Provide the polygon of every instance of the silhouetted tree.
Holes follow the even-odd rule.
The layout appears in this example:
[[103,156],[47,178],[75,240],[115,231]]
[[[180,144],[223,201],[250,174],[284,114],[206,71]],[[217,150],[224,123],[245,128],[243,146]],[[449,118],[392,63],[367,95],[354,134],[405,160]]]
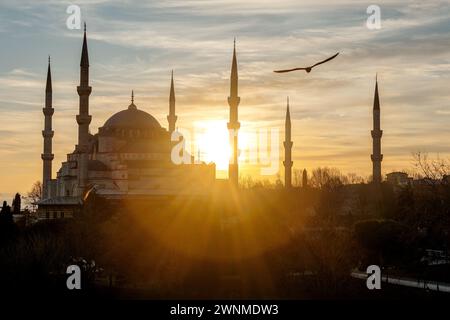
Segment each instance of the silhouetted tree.
[[371,264],[376,264],[380,265],[405,263],[407,262],[406,257],[408,252],[416,249],[408,244],[408,234],[412,231],[407,225],[391,220],[364,220],[355,224],[354,232],[355,238],[363,250],[362,262],[366,265]]
[[303,188],[307,188],[308,186],[308,178],[306,169],[304,169],[302,175],[302,186]]
[[0,213],[0,243],[3,243],[4,240],[10,238],[15,230],[14,226],[15,227],[11,210],[11,207],[6,203],[8,202],[4,201]]
[[339,185],[347,184],[348,182],[347,178],[336,168],[320,167],[313,170],[312,175],[310,181],[310,186],[320,189],[324,187],[330,188]]
[[0,213],[2,220],[2,221],[6,222],[5,221],[9,222],[10,220],[12,223],[12,215],[11,208],[7,203],[6,201],[3,201],[3,204]]
[[442,159],[438,156],[434,159],[430,159],[427,153],[417,152],[413,154],[414,167],[417,175],[421,177],[430,184],[434,184],[439,183],[446,176],[450,174],[450,161],[446,159]]
[[360,176],[355,173],[348,173],[346,177],[347,180],[349,184],[363,184],[365,182],[363,177]]
[[324,219],[323,222],[329,222],[336,216],[344,201],[344,193],[343,186],[347,181],[338,169],[324,167],[326,168],[318,168],[313,170],[310,182],[312,187],[320,189],[320,195],[315,207],[316,212]]
[[301,184],[301,171],[297,169],[294,169],[293,172],[293,186],[298,187],[302,186],[301,185],[300,182]]
[[33,185],[32,188],[27,194],[26,200],[33,208],[34,209],[36,208],[36,204],[42,197],[42,184],[40,181],[36,181]]
[[21,195],[18,193],[17,192],[12,202],[12,213],[15,214],[20,214],[21,210]]

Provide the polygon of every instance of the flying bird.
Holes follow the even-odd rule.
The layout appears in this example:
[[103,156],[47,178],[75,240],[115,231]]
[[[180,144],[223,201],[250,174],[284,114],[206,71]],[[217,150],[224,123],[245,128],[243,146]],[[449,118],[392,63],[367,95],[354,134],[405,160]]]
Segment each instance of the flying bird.
[[305,70],[307,73],[311,72],[312,68],[314,68],[314,67],[329,61],[333,59],[337,56],[338,56],[339,52],[334,55],[328,58],[313,65],[308,67],[303,67],[291,69],[283,70],[276,70],[273,72],[278,73],[285,73],[293,71],[301,70]]

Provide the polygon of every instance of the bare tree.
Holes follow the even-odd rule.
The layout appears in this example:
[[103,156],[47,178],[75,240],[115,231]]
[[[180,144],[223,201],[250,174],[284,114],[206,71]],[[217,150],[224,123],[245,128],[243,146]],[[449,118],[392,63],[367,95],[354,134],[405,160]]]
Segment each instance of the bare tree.
[[320,167],[313,170],[310,181],[310,185],[316,188],[321,189],[325,187],[332,187],[337,185],[348,184],[348,178],[341,173],[339,169],[336,168]]
[[297,187],[301,186],[302,176],[302,171],[298,169],[294,169],[293,172],[293,186]]
[[445,176],[450,174],[450,163],[448,159],[441,159],[438,154],[437,157],[433,159],[429,158],[427,153],[423,153],[419,151],[414,153],[413,154],[413,165],[415,169],[415,175],[424,178],[430,184],[434,184],[443,179]]
[[355,173],[348,173],[347,176],[346,175],[349,184],[360,184],[365,183],[365,179],[361,176],[360,176]]
[[250,189],[254,186],[255,182],[251,176],[249,175],[240,175],[239,178],[239,185],[244,189]]
[[241,175],[239,179],[239,185],[244,189],[253,189],[257,188],[262,189],[270,189],[279,188],[283,187],[283,184],[281,180],[279,175],[277,175],[277,179],[275,181],[271,181],[267,179],[255,179],[251,177],[253,176],[247,175]]
[[26,198],[25,196],[26,201],[33,209],[34,211],[36,208],[36,203],[41,199],[42,195],[42,184],[40,181],[36,181],[33,185],[31,190],[28,192]]

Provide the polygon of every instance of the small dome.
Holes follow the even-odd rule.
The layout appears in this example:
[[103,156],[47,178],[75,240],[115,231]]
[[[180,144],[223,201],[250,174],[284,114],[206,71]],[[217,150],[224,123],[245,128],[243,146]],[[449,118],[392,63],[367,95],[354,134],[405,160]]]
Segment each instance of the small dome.
[[157,120],[153,116],[146,112],[138,109],[132,102],[128,108],[119,112],[110,117],[104,124],[103,128],[112,128],[135,129],[160,129],[161,126]]

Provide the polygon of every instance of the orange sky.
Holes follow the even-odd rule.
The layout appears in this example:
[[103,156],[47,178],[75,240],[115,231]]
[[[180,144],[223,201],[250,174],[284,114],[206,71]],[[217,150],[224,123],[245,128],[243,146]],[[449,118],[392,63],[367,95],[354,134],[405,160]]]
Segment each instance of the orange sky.
[[[229,79],[233,38],[237,36],[237,45],[241,101],[239,110],[242,132],[254,132],[258,130],[279,129],[282,141],[286,102],[286,96],[290,96],[294,169],[328,166],[365,176],[370,174],[372,107],[375,75],[378,71],[381,106],[382,150],[384,155],[383,172],[411,168],[411,152],[419,150],[447,157],[450,153],[449,124],[450,117],[448,84],[450,67],[449,31],[450,11],[448,3],[438,1],[401,3],[396,1],[379,1],[382,12],[382,29],[367,30],[365,6],[355,1],[339,1],[328,4],[322,1],[307,2],[300,5],[295,1],[250,1],[243,4],[237,1],[210,1],[206,4],[195,1],[174,1],[152,4],[95,1],[91,3],[80,2],[83,18],[88,21],[88,32],[92,93],[90,101],[91,132],[95,133],[112,114],[127,107],[134,88],[136,106],[154,115],[167,128],[168,97],[170,81],[170,70],[174,68],[177,103],[178,127],[193,130],[196,124],[226,123],[228,116]],[[34,181],[41,179],[41,164],[44,92],[47,55],[52,54],[54,118],[54,173],[76,143],[78,97],[76,91],[82,35],[81,30],[67,30],[65,6],[44,1],[38,6],[25,0],[21,5],[5,0],[0,6],[5,16],[0,23],[2,49],[8,58],[0,61],[0,142],[3,147],[0,153],[1,168],[0,197],[9,200],[15,191],[26,193]],[[341,54],[333,61],[317,68],[310,73],[273,74],[274,69],[307,65],[337,52]],[[251,167],[242,174],[257,173],[259,168]]]

